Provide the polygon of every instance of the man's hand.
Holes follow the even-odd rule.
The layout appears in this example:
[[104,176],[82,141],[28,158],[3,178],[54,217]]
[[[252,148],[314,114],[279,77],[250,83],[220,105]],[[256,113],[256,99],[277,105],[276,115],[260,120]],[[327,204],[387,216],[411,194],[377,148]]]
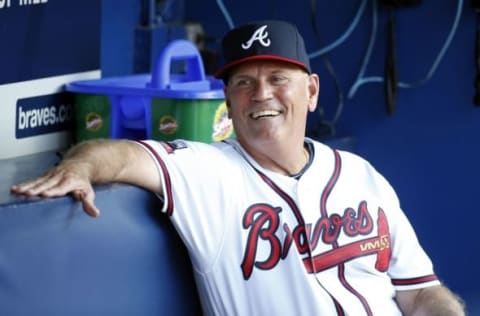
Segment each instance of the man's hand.
[[98,217],[101,213],[94,204],[95,193],[88,177],[82,169],[82,163],[78,162],[66,161],[47,172],[45,175],[19,184],[11,186],[11,192],[18,195],[48,197],[56,197],[63,196],[70,194],[77,200],[82,202],[82,206],[86,213],[93,217]]
[[142,146],[134,142],[122,140],[91,140],[79,144],[70,149],[61,163],[49,171],[43,176],[12,186],[11,192],[19,195],[47,197],[56,197],[70,194],[77,200],[82,202],[85,212],[95,218],[101,214],[94,204],[95,194],[92,185],[116,182],[126,183],[142,187],[157,194],[163,194],[161,176],[153,159]]

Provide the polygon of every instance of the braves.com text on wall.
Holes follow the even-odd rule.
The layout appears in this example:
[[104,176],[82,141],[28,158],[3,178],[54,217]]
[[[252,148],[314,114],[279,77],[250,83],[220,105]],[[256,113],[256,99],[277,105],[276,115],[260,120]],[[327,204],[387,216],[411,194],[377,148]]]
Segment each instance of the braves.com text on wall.
[[22,138],[66,130],[70,129],[73,118],[73,104],[72,96],[67,93],[54,94],[30,98],[20,99],[17,102],[16,117],[16,138]]

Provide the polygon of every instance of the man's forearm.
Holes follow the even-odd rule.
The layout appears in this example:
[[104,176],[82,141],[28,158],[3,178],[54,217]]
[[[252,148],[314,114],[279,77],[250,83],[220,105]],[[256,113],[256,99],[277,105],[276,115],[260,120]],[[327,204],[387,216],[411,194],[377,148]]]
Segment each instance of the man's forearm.
[[59,167],[65,167],[64,169],[75,173],[82,176],[93,184],[98,184],[112,182],[121,182],[136,185],[144,188],[156,193],[162,194],[162,187],[160,175],[157,171],[154,161],[144,148],[135,142],[127,140],[117,140],[99,139],[81,143],[75,146],[68,151],[65,156]]
[[129,161],[133,145],[129,141],[117,140],[99,139],[97,140],[92,140],[80,143],[70,149],[65,156],[61,163],[65,165],[75,165],[75,169],[79,172],[83,173],[92,183],[103,183],[115,181],[121,181],[122,174],[128,166]]
[[410,315],[413,316],[465,316],[465,311],[463,301],[458,296],[454,294],[447,288],[443,286],[439,286],[437,287],[427,288],[420,290],[414,301]]

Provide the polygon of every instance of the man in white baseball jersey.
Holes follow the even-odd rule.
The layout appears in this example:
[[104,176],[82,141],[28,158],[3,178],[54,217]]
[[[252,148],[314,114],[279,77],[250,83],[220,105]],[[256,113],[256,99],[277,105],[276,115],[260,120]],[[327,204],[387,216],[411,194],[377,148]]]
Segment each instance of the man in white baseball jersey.
[[316,110],[319,89],[319,77],[311,71],[303,40],[294,25],[279,21],[262,21],[241,26],[228,32],[223,39],[224,66],[214,75],[224,80],[226,101],[236,134],[236,139],[210,144],[181,140],[171,142],[147,141],[98,140],[83,143],[70,150],[63,161],[44,176],[12,187],[13,193],[51,197],[70,194],[81,201],[87,214],[98,217],[99,211],[95,206],[92,184],[116,181],[140,185],[164,198],[163,210],[171,219],[188,249],[205,315],[464,315],[463,307],[458,298],[441,284],[434,272],[431,261],[422,248],[391,186],[368,162],[351,153],[335,150],[305,136],[307,112]]

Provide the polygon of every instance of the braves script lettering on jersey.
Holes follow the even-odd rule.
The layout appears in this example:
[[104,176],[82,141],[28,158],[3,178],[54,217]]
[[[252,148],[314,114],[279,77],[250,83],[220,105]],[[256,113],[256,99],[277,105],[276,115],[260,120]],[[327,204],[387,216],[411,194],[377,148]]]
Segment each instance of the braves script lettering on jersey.
[[164,212],[169,214],[190,254],[199,292],[206,315],[402,315],[394,300],[395,291],[425,287],[439,283],[433,271],[432,263],[419,244],[411,226],[401,209],[395,193],[387,181],[364,160],[354,154],[334,150],[313,140],[305,139],[311,144],[313,159],[305,173],[298,179],[274,173],[261,167],[233,140],[209,145],[195,142],[179,141],[170,143],[150,141],[141,143],[154,158],[163,177],[164,195]]

